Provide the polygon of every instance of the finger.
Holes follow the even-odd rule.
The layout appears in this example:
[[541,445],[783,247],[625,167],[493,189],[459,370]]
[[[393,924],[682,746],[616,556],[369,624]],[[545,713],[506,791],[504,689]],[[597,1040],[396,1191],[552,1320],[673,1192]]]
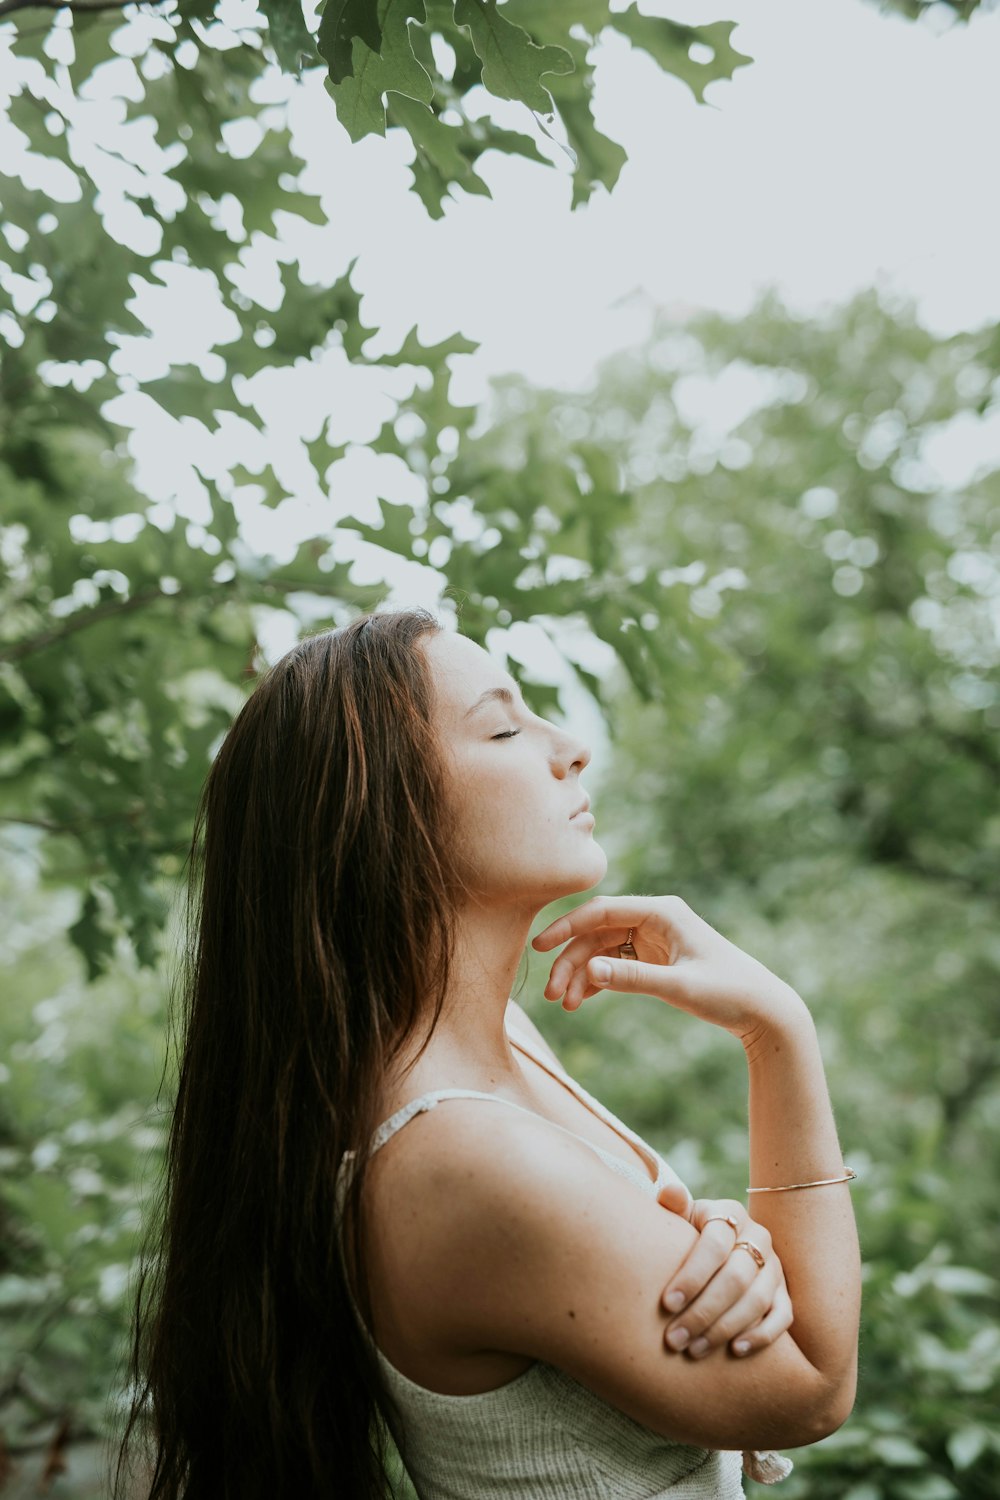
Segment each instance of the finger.
[[663,964],[651,964],[629,959],[614,958],[601,956],[590,960],[587,966],[587,975],[590,982],[596,989],[627,993],[648,994],[658,999],[668,995],[681,1001],[688,987],[678,976],[676,968]]
[[746,1221],[739,1232],[738,1239],[750,1239],[755,1243],[766,1259],[778,1258],[774,1256],[772,1236],[767,1228],[747,1215]]
[[778,1290],[773,1304],[769,1312],[755,1325],[737,1335],[731,1342],[732,1353],[740,1357],[768,1346],[791,1327],[793,1322],[793,1311],[791,1301],[786,1289],[783,1284]]
[[570,1012],[574,1011],[580,1007],[584,999],[590,998],[599,991],[593,987],[589,987],[581,994],[575,995],[571,998],[567,997],[562,1000],[562,1007],[565,1011]]
[[[680,1266],[665,1287],[662,1299],[665,1309],[672,1314],[672,1327],[683,1321],[692,1337],[691,1326],[687,1321],[686,1314],[694,1300],[703,1292],[729,1259],[733,1246],[733,1231],[721,1222],[707,1225]],[[717,1316],[727,1304],[723,1303],[715,1308],[713,1316]],[[683,1320],[678,1316],[682,1311],[685,1315]],[[739,1260],[747,1257],[737,1257],[737,1269]]]
[[[733,1307],[742,1301],[753,1288],[757,1287],[753,1317],[744,1321],[744,1327],[756,1322],[770,1309],[776,1289],[776,1273],[768,1273],[767,1266],[759,1272],[748,1256],[731,1255],[703,1289],[693,1296],[685,1308],[673,1316],[664,1333],[666,1344],[676,1350],[693,1344]],[[737,1324],[727,1336],[733,1336],[741,1330]]]
[[599,992],[597,987],[592,984],[585,968],[579,968],[572,974],[563,996],[563,1008],[569,1010],[576,1009],[583,1000]]
[[[679,1181],[669,1181],[658,1191],[657,1200],[660,1205],[698,1227],[695,1218],[700,1200],[694,1200],[685,1184]],[[671,1290],[673,1286],[672,1280],[664,1292]],[[679,1302],[678,1308],[684,1304]]]
[[584,932],[592,933],[610,926],[628,928],[649,914],[649,898],[597,896],[577,907],[571,912],[564,914],[539,932],[532,940],[532,946],[538,951],[547,951]]
[[589,960],[596,956],[617,956],[617,945],[624,942],[630,929],[623,925],[609,933],[605,932],[598,936],[590,935],[573,940],[554,960],[544,990],[545,997],[556,1000],[565,993],[573,980],[579,978],[582,984],[590,983],[587,967]]
[[756,1228],[744,1205],[735,1199],[714,1199],[707,1198],[697,1200],[692,1223],[700,1232],[709,1220],[723,1222],[720,1216],[727,1216],[735,1221],[735,1239],[741,1238]]
[[757,1325],[770,1310],[773,1304],[774,1288],[768,1289],[758,1281],[695,1338],[690,1341],[686,1351],[695,1359],[702,1358],[713,1349],[730,1341],[742,1343],[742,1336]]
[[[689,1210],[685,1215],[699,1233],[699,1237],[684,1260],[664,1288],[661,1300],[665,1308],[676,1317],[707,1285],[712,1276],[720,1269],[733,1249],[736,1236],[730,1226],[721,1220],[706,1221],[714,1206],[714,1200],[701,1199],[691,1202]],[[658,1195],[663,1206],[677,1212],[672,1201],[663,1201],[665,1195],[673,1192],[673,1185],[669,1184]]]
[[738,1336],[756,1325],[771,1309],[778,1291],[777,1277],[763,1270],[747,1284],[742,1266],[735,1272],[733,1266],[727,1266],[681,1316],[682,1323],[690,1329],[690,1336],[684,1347],[696,1358]]
[[661,896],[597,896],[558,918],[531,940],[537,951],[547,951],[583,933],[595,933],[610,928],[636,926],[653,915],[670,925],[682,912],[690,910],[680,896],[670,894]]
[[571,1011],[577,1009],[583,1000],[601,992],[602,987],[591,982],[588,970],[581,968],[572,977],[563,996],[562,1005],[565,1010]]

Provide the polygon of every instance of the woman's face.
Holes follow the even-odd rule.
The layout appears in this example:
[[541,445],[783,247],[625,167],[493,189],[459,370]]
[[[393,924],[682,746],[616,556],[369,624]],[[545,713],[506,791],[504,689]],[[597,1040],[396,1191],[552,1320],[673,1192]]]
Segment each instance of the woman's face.
[[457,809],[463,877],[479,899],[539,908],[558,897],[587,889],[601,881],[607,869],[607,856],[593,836],[593,815],[574,816],[589,798],[579,776],[591,757],[587,745],[533,712],[526,706],[516,682],[478,645],[457,633],[443,630],[422,639],[433,682],[435,727],[440,739],[452,805]]

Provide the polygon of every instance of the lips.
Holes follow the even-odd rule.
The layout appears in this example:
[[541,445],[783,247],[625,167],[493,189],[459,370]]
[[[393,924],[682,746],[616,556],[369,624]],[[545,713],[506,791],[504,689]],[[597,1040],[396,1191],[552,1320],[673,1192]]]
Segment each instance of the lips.
[[590,800],[588,797],[570,816],[571,819],[581,813],[589,811],[590,807]]

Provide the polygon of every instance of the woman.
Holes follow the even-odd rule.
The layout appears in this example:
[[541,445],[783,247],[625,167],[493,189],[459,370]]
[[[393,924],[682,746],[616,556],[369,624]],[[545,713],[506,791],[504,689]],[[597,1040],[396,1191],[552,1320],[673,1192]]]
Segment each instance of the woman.
[[[140,1283],[131,1373],[136,1393],[120,1457],[116,1490],[124,1496],[131,1434],[150,1428],[154,1462],[143,1495],[191,1500],[382,1499],[388,1422],[422,1500],[587,1496],[723,1500],[742,1493],[740,1451],[812,1442],[844,1422],[854,1398],[859,1294],[858,1246],[815,1034],[803,1001],[783,982],[720,936],[675,896],[594,898],[535,936],[540,951],[562,945],[544,992],[570,1011],[603,987],[657,996],[740,1037],[748,1057],[754,1219],[735,1201],[695,1203],[660,1157],[572,1081],[509,995],[534,917],[554,899],[593,887],[607,871],[579,779],[590,753],[571,735],[533,714],[487,653],[420,610],[375,613],[300,643],[264,676],[233,723],[210,771],[196,821],[183,1039],[159,1242]],[[795,1301],[794,1335],[781,1269]]]

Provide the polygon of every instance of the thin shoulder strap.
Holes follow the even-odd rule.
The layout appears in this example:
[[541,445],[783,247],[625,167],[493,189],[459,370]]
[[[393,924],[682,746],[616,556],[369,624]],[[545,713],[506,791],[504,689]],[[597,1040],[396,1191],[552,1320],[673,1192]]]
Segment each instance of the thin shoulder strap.
[[[442,1099],[460,1097],[482,1099],[502,1103],[538,1118],[543,1118],[535,1112],[495,1094],[463,1088],[440,1088],[423,1093],[404,1105],[375,1129],[369,1154],[373,1154],[416,1115],[431,1108]],[[535,1048],[527,1042],[520,1032],[513,1033],[509,1027],[507,1033],[511,1041],[525,1051],[549,1071],[554,1072],[551,1063],[540,1056]],[[572,1085],[573,1081],[560,1066],[560,1076]]]
[[[533,1038],[508,1024],[507,1033],[511,1042],[562,1083],[600,1119],[630,1143],[652,1168],[658,1185],[670,1181],[686,1187],[669,1163],[640,1136],[583,1087],[560,1063],[543,1053]],[[583,1137],[577,1137],[607,1158],[610,1155]]]
[[[611,1154],[579,1134],[527,1108],[496,1094],[461,1088],[439,1088],[424,1093],[408,1102],[377,1127],[372,1136],[369,1156],[373,1154],[399,1130],[418,1114],[434,1107],[440,1100],[450,1098],[474,1098],[504,1104],[537,1119],[583,1143],[606,1161],[617,1161]],[[562,1081],[596,1114],[633,1145],[653,1169],[657,1182],[669,1180],[681,1182],[674,1170],[639,1136],[584,1090],[560,1064],[556,1067],[521,1033],[508,1028],[509,1039],[551,1074]],[[344,1153],[339,1173],[344,1173],[357,1154],[352,1150]]]
[[[373,1134],[369,1155],[373,1154],[399,1130],[418,1114],[434,1107],[440,1100],[448,1098],[476,1098],[508,1105],[525,1113],[535,1113],[516,1103],[495,1094],[463,1088],[438,1088],[424,1093],[405,1104],[377,1127]],[[344,1156],[350,1158],[355,1156],[355,1151],[347,1151]]]
[[377,1128],[373,1135],[372,1152],[378,1149],[398,1130],[417,1114],[432,1109],[441,1099],[456,1098],[474,1098],[502,1103],[526,1113],[533,1113],[514,1102],[492,1093],[460,1088],[441,1088],[427,1092],[403,1106]]
[[[423,1094],[404,1105],[378,1127],[373,1134],[369,1155],[373,1155],[394,1134],[418,1114],[434,1107],[441,1099],[456,1098],[473,1098],[504,1104],[530,1116],[582,1143],[605,1160],[615,1160],[611,1154],[579,1134],[534,1111],[495,1094],[467,1089],[441,1088]],[[647,1144],[636,1137],[645,1160],[649,1160],[658,1174],[660,1169],[660,1160]],[[345,1153],[344,1166],[356,1155],[351,1151]],[[622,1134],[620,1123],[614,1127]]]
[[660,1170],[662,1159],[642,1138],[585,1089],[562,1065],[542,1052],[533,1039],[520,1032],[508,1027],[508,1037],[513,1044],[528,1055],[552,1076],[561,1082],[594,1114],[633,1146],[644,1159],[652,1165],[655,1172]]

